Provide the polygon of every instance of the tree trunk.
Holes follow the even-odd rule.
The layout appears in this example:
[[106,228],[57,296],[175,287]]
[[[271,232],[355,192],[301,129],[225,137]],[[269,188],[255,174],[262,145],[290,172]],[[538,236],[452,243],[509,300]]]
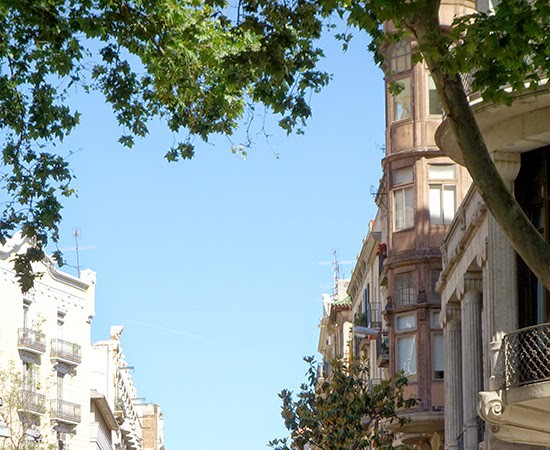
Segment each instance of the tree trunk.
[[[550,290],[550,246],[530,221],[504,182],[490,156],[484,140],[466,95],[459,75],[449,73],[443,69],[437,59],[432,56],[433,52],[427,51],[423,55],[432,76],[449,123],[463,156],[465,165],[487,207],[511,242],[514,248],[527,265],[548,290]],[[422,14],[418,15],[405,25],[413,32],[421,49],[436,49],[440,55],[446,55],[449,43],[440,27],[438,18],[439,2],[432,0]]]

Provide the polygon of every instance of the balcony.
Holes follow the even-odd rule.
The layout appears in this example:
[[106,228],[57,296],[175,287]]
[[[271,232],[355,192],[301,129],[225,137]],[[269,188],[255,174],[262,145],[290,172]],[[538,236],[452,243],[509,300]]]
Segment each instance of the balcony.
[[518,330],[506,335],[502,340],[495,370],[495,391],[480,392],[480,415],[486,422],[497,426],[492,428],[499,431],[494,432],[495,436],[504,441],[524,444],[550,446],[550,322]]
[[53,361],[57,361],[63,363],[73,366],[75,366],[81,363],[81,346],[75,343],[70,342],[59,339],[51,339],[51,351],[50,356]]
[[40,332],[27,328],[19,328],[18,331],[18,349],[26,351],[30,353],[39,354],[44,354],[46,350],[46,338],[44,334]]
[[50,401],[51,411],[51,419],[60,422],[67,424],[75,425],[81,422],[81,406],[73,403],[58,399],[54,399]]
[[45,396],[32,390],[20,389],[20,404],[18,408],[18,412],[40,415],[44,414],[46,411],[46,400]]
[[389,337],[387,331],[382,331],[378,333],[376,340],[377,365],[379,367],[389,367]]

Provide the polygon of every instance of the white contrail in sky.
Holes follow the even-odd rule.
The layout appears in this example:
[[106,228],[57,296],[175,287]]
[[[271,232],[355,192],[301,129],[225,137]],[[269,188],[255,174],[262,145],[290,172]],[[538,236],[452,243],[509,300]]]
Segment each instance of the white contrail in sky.
[[201,335],[195,334],[180,330],[174,329],[153,324],[138,321],[130,320],[126,320],[127,322],[135,324],[141,326],[165,332],[170,334],[187,337],[196,340],[201,340],[205,338]]

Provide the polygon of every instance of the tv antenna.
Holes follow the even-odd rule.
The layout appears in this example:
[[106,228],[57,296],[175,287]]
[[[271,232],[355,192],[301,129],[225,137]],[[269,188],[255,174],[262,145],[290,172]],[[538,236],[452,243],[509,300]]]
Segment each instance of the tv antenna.
[[77,227],[76,227],[73,232],[73,234],[75,238],[75,248],[76,254],[77,270],[78,278],[80,278],[81,271],[80,273],[79,253],[78,240],[78,239],[80,235],[80,232]]

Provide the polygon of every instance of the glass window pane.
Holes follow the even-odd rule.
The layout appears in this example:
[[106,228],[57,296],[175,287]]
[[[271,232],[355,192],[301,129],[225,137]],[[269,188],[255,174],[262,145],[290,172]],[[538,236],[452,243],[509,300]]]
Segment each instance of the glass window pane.
[[409,183],[413,181],[413,171],[412,167],[408,167],[404,168],[398,169],[392,171],[392,181],[394,186],[400,184]]
[[429,180],[451,180],[456,178],[456,166],[453,164],[429,164]]
[[406,228],[414,226],[414,215],[413,192],[413,188],[409,188],[405,190],[405,226]]
[[394,192],[395,210],[395,230],[399,230],[404,228],[404,216],[403,197],[404,193],[401,189]]
[[397,342],[398,360],[398,370],[403,371],[406,376],[416,374],[416,336],[409,336],[407,337],[398,338]]
[[450,224],[453,220],[456,207],[455,192],[455,186],[445,186],[443,192],[443,208],[444,224]]
[[397,330],[402,330],[415,329],[416,327],[416,315],[414,314],[407,314],[409,315],[397,316],[397,327],[396,325]]
[[430,185],[429,190],[429,198],[430,220],[431,225],[438,225],[443,223],[442,217],[441,202],[441,185]]
[[428,82],[429,104],[429,115],[442,115],[442,108],[438,94],[436,90],[435,84],[432,77],[428,75]]
[[393,96],[393,120],[401,120],[406,119],[411,117],[411,93],[410,78],[407,77],[401,80],[396,81],[396,84],[400,85],[403,88],[399,94]]
[[431,327],[434,328],[441,328],[440,319],[440,311],[433,311],[431,315]]
[[444,371],[443,354],[443,336],[440,334],[433,334],[432,337],[432,349],[433,367],[433,371]]

